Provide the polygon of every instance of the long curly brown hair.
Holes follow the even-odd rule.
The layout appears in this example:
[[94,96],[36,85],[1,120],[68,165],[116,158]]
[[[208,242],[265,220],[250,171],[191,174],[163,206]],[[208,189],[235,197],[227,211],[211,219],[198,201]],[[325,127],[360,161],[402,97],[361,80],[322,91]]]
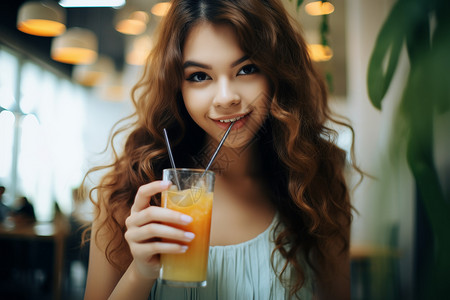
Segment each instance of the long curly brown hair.
[[[304,285],[306,277],[300,258],[304,256],[319,276],[325,276],[333,265],[333,260],[328,254],[330,238],[340,241],[341,252],[349,249],[348,229],[351,222],[351,205],[344,175],[346,153],[335,145],[336,132],[326,125],[331,121],[352,128],[332,118],[327,103],[327,88],[321,75],[315,70],[307,51],[307,46],[297,25],[289,16],[281,2],[277,0],[173,0],[169,12],[162,20],[157,41],[149,57],[143,76],[133,90],[132,97],[136,112],[128,119],[130,124],[116,131],[110,140],[115,158],[111,165],[95,168],[91,170],[110,169],[91,193],[97,192],[97,213],[103,208],[107,217],[100,226],[97,235],[106,235],[109,241],[106,250],[107,259],[120,270],[126,269],[132,258],[123,235],[126,229],[124,220],[128,215],[139,186],[160,178],[163,168],[170,166],[164,141],[163,128],[168,130],[178,165],[183,167],[194,166],[193,159],[205,142],[205,134],[190,118],[184,106],[180,89],[183,78],[183,45],[188,32],[195,25],[203,21],[215,24],[228,24],[234,28],[241,48],[269,79],[272,91],[269,117],[257,135],[263,161],[268,162],[265,176],[270,179],[271,198],[278,211],[281,226],[275,239],[276,249],[285,259],[284,273],[290,266],[294,271],[294,279],[290,288],[292,295]],[[114,137],[126,130],[130,130],[122,152],[118,154],[114,149]],[[158,205],[159,198],[153,197],[151,204]]]

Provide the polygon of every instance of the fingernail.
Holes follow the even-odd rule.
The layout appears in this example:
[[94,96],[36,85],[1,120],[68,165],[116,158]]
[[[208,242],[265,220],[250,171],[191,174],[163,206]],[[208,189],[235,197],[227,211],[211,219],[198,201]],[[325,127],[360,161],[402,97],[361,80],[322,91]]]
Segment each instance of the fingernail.
[[191,240],[194,239],[195,235],[194,233],[190,232],[185,232],[184,235],[187,239]]
[[160,184],[162,188],[166,188],[170,186],[171,185],[171,181],[164,180],[163,182],[162,180]]
[[187,215],[181,215],[181,217],[180,217],[183,222],[187,224],[191,223],[193,220],[193,218],[191,216]]
[[188,247],[189,246],[182,245],[184,246],[181,246],[180,252],[185,253],[187,251]]

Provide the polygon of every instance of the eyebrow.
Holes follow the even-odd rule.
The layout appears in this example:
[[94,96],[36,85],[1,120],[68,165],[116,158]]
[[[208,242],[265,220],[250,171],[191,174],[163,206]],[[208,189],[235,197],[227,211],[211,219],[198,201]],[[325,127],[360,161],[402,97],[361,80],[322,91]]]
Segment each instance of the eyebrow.
[[[206,69],[212,69],[212,67],[210,65],[204,64],[198,62],[187,60],[183,65],[183,69],[185,69],[189,67],[198,67]],[[234,67],[250,58],[249,57],[248,55],[244,55],[244,56],[240,58],[232,63],[231,62],[231,67]]]

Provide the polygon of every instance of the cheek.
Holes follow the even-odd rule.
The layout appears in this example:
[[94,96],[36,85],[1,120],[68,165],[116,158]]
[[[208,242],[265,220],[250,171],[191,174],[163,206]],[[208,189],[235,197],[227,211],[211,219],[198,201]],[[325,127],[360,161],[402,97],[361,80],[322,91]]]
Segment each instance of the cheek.
[[262,125],[267,118],[268,118],[269,114],[270,101],[266,95],[261,95],[260,99],[255,103],[254,116],[255,123],[254,125],[258,127]]
[[187,110],[191,117],[195,120],[199,118],[199,116],[204,115],[207,110],[208,110],[208,105],[206,100],[205,102],[205,97],[204,92],[202,92],[198,90],[187,88],[183,88],[182,93],[184,104]]
[[270,96],[269,91],[269,87],[266,80],[261,80],[242,86],[242,90],[245,94],[249,105],[257,107],[262,110],[266,109],[268,108]]
[[270,108],[270,104],[272,96],[271,95],[269,82],[267,78],[265,78],[262,84],[260,93],[260,97],[259,106],[260,104],[262,110],[263,110],[267,115]]
[[252,105],[255,107],[255,111],[259,114],[258,118],[260,119],[260,122],[264,122],[264,121],[267,117],[269,113],[270,108],[271,98],[269,86],[267,80],[262,80],[253,90],[253,95],[254,99]]

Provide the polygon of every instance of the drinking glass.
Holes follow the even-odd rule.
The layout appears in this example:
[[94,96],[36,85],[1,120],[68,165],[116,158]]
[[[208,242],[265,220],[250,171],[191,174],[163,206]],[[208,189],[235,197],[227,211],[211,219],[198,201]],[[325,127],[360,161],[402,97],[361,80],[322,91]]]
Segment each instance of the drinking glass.
[[168,208],[190,216],[194,219],[189,225],[175,227],[195,234],[195,238],[191,242],[187,243],[188,249],[185,253],[175,254],[161,254],[161,264],[160,279],[163,284],[185,287],[204,287],[207,283],[207,271],[209,248],[211,218],[215,177],[214,172],[200,169],[163,169],[163,180],[167,180],[172,182],[172,186],[166,191],[162,192],[161,203],[162,207]]

